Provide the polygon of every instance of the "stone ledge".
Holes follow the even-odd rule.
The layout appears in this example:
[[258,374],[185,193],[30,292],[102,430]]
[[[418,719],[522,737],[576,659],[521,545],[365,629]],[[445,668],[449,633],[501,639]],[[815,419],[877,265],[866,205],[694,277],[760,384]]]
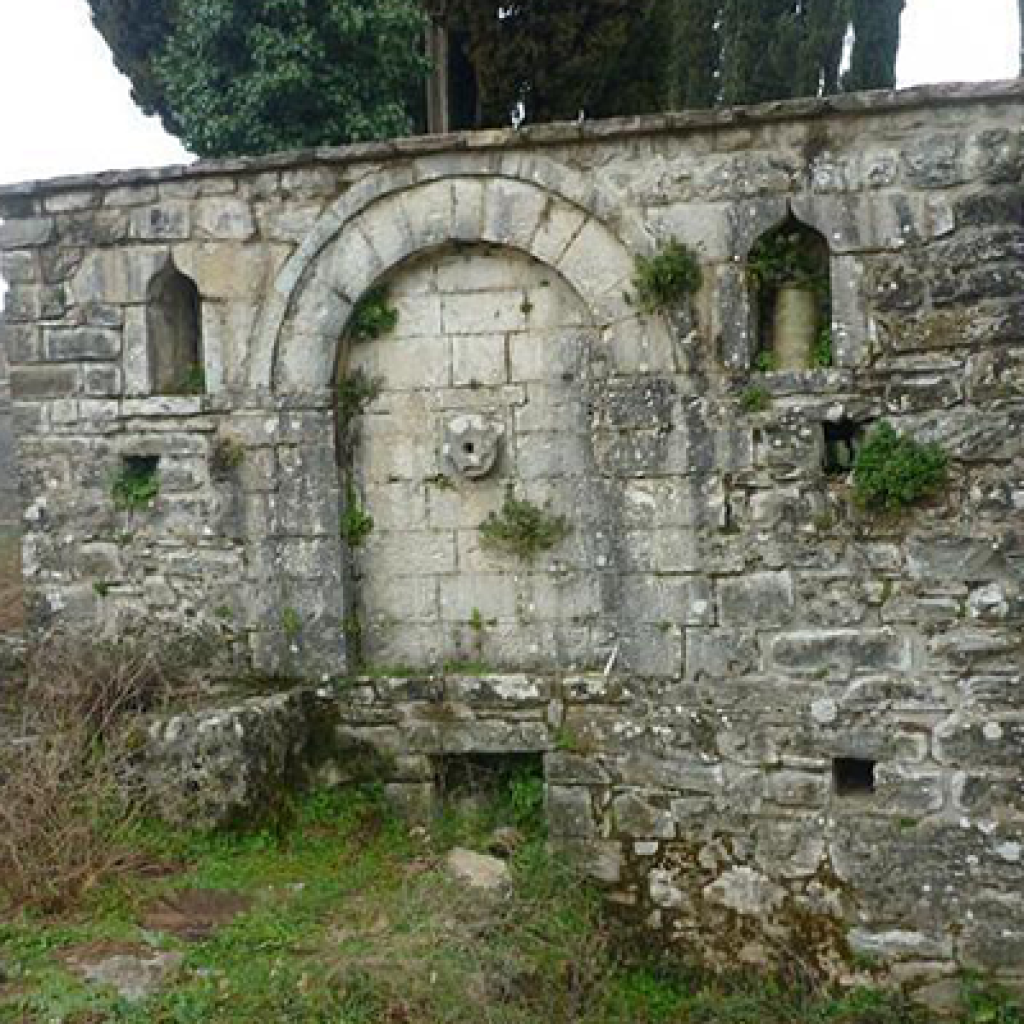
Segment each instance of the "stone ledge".
[[0,187],[0,213],[17,220],[19,204],[26,199],[89,189],[124,187],[238,174],[286,170],[309,165],[337,165],[405,159],[426,154],[549,146],[638,136],[720,130],[835,115],[844,116],[897,113],[929,107],[950,107],[976,103],[1008,103],[1024,101],[1024,80],[1010,79],[979,83],[945,83],[900,90],[883,90],[817,98],[785,100],[743,107],[624,117],[589,121],[542,124],[520,128],[461,132],[284,152],[267,156],[198,161],[192,164],[122,170],[22,182]]

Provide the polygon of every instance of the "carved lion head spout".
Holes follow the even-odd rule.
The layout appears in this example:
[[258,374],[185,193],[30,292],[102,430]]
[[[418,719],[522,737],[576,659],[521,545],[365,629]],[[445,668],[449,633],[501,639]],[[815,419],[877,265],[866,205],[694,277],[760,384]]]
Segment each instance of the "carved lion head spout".
[[479,479],[487,476],[494,468],[498,459],[500,442],[505,430],[504,425],[495,419],[480,414],[464,414],[453,417],[445,426],[443,453],[458,474],[467,479]]

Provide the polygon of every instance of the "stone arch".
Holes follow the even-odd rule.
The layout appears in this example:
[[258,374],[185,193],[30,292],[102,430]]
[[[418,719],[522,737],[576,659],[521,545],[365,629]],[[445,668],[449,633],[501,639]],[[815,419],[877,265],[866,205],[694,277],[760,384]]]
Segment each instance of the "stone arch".
[[517,249],[552,267],[586,302],[597,326],[608,326],[637,316],[626,298],[633,270],[633,253],[649,250],[652,239],[640,225],[624,219],[614,196],[551,161],[525,156],[498,166],[475,157],[419,161],[415,171],[396,170],[355,187],[327,211],[280,273],[262,312],[253,343],[250,382],[255,391],[301,394],[318,393],[329,386],[336,365],[337,347],[355,301],[376,281],[415,254],[450,243],[497,244]]

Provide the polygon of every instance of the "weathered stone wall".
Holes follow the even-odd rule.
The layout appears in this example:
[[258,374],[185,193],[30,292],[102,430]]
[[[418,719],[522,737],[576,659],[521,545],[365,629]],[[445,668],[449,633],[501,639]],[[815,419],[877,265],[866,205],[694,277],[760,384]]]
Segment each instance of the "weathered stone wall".
[[[901,981],[973,965],[1019,978],[1024,957],[1024,781],[1021,776],[1024,507],[1024,205],[1020,84],[855,97],[736,111],[442,138],[15,187],[1,192],[3,271],[12,284],[5,329],[26,500],[26,571],[38,615],[104,622],[139,613],[228,629],[261,670],[338,677],[354,667],[353,644],[378,668],[433,669],[470,659],[515,675],[366,683],[342,691],[348,727],[398,754],[396,784],[426,786],[432,757],[447,752],[545,751],[553,833],[587,852],[619,902],[652,928],[728,962],[792,955],[847,974],[871,958]],[[830,244],[833,367],[758,373],[746,259],[755,241],[793,214]],[[853,507],[847,475],[825,472],[826,431],[883,419],[949,453],[952,475],[942,495],[902,517],[874,518]],[[199,287],[205,395],[152,395],[150,284],[171,262]],[[698,248],[704,275],[698,295],[669,314],[644,315],[632,301],[634,260],[671,236]],[[557,547],[523,561],[481,550],[479,528],[509,488],[565,517],[570,531]],[[126,458],[159,457],[160,494],[149,507],[119,508],[111,493]],[[400,314],[396,330],[369,342],[351,339],[353,305],[384,282]],[[380,384],[359,408],[336,415],[336,391],[357,369]],[[343,540],[354,511],[375,521],[359,547]],[[464,463],[481,445],[495,460],[482,477]]]

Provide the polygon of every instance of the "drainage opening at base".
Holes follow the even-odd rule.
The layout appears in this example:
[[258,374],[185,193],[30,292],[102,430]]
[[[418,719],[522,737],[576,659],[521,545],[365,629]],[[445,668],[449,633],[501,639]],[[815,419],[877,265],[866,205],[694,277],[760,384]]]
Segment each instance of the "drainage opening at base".
[[452,813],[463,819],[474,819],[482,830],[513,826],[529,833],[541,828],[544,820],[544,767],[542,753],[518,753],[490,754],[447,754],[434,757],[434,773],[438,805],[442,811]]
[[835,793],[839,796],[851,796],[868,795],[875,792],[875,777],[876,761],[856,758],[836,758],[833,762],[833,781]]

